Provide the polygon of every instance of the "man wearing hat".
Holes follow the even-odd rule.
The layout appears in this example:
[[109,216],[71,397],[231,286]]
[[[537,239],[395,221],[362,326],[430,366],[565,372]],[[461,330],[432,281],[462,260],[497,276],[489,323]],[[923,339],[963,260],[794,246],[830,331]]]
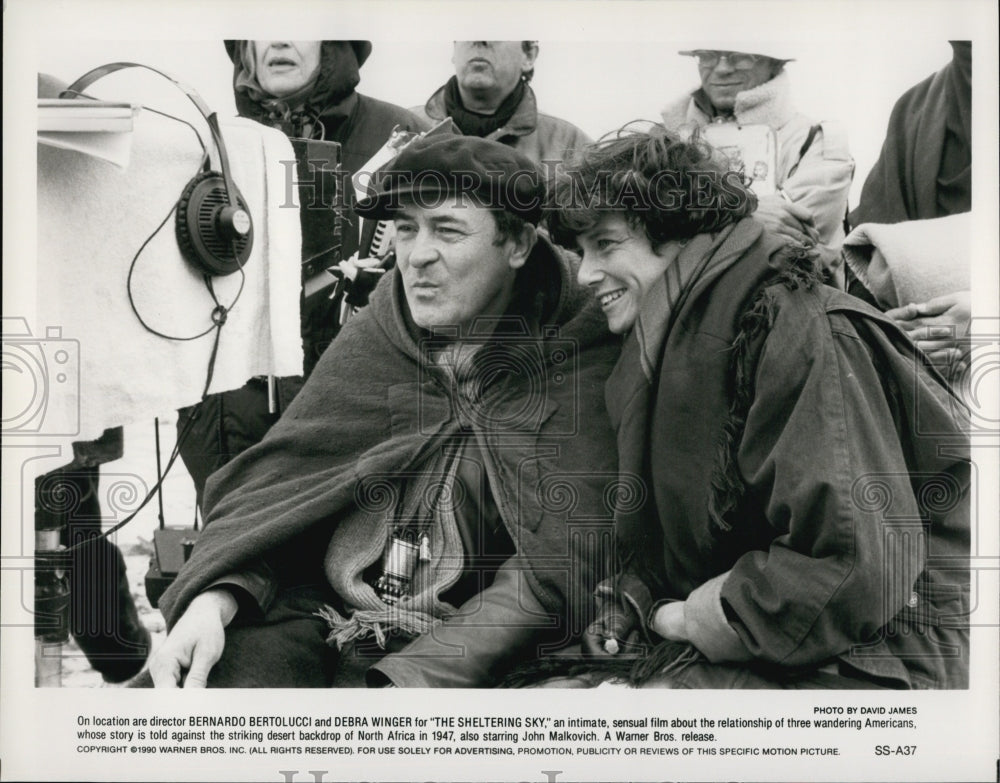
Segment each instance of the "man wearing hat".
[[[358,221],[352,211],[354,192],[349,180],[380,150],[395,128],[413,131],[425,130],[427,126],[405,109],[356,92],[361,68],[372,52],[371,41],[226,40],[225,47],[233,64],[233,91],[238,114],[283,131],[288,137],[335,142],[340,145],[342,186],[347,208],[342,227],[341,257],[348,258],[359,248]],[[244,387],[209,396],[196,407],[184,410],[178,420],[178,431],[186,432],[179,452],[192,477],[200,506],[207,476],[241,452],[258,442],[303,386],[301,377],[278,378],[271,391],[263,378],[251,379]],[[301,309],[301,329],[304,353],[304,375],[308,378],[319,357],[339,331],[339,303],[322,292],[303,298]],[[198,418],[193,424],[188,421],[190,414]]]
[[611,537],[609,501],[619,490],[613,437],[605,417],[602,387],[618,352],[595,301],[577,285],[569,260],[536,231],[544,190],[535,164],[509,147],[473,137],[451,136],[418,140],[401,152],[358,208],[361,215],[395,222],[397,264],[380,282],[368,307],[349,320],[289,409],[261,442],[211,476],[205,494],[206,527],[188,563],[159,603],[171,632],[150,663],[149,674],[157,686],[310,687],[368,685],[476,687],[494,685],[511,667],[573,641],[589,621],[591,588],[605,571]]
[[[854,164],[848,149],[846,133],[837,123],[825,120],[816,122],[795,110],[785,65],[793,59],[779,50],[732,44],[679,52],[697,60],[701,87],[666,106],[661,113],[666,128],[683,133],[697,131],[711,141],[707,126],[719,124],[751,136],[753,126],[771,128],[774,147],[774,170],[765,192],[754,182],[760,204],[755,216],[774,232],[784,235],[791,241],[812,249],[831,282],[842,288],[846,282],[839,250],[844,237],[843,227]],[[769,165],[755,171],[752,161],[745,161],[747,178],[767,177]]]

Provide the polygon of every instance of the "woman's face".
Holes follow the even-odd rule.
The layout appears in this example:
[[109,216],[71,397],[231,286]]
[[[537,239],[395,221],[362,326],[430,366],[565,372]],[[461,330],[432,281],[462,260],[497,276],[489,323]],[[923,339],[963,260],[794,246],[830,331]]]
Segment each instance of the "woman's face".
[[254,41],[254,49],[257,80],[263,90],[275,97],[281,98],[292,94],[306,86],[319,68],[320,62],[322,41]]
[[625,334],[632,328],[639,314],[643,298],[655,281],[662,276],[679,251],[680,245],[671,241],[655,252],[642,229],[636,230],[629,226],[623,212],[606,212],[593,228],[577,237],[583,256],[578,275],[579,284],[590,287],[601,305],[612,333]]

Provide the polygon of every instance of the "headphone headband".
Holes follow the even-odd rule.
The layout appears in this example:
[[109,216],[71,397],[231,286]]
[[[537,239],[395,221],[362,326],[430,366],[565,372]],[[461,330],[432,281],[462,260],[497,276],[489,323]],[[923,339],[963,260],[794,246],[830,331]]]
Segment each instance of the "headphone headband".
[[121,70],[133,68],[141,68],[152,72],[170,81],[188,97],[206,121],[219,154],[221,171],[225,184],[228,203],[232,206],[237,206],[236,192],[229,167],[228,158],[218,121],[217,114],[210,110],[199,94],[192,88],[167,72],[145,64],[129,62],[115,62],[99,66],[84,74],[60,93],[60,98],[75,98],[99,79]]

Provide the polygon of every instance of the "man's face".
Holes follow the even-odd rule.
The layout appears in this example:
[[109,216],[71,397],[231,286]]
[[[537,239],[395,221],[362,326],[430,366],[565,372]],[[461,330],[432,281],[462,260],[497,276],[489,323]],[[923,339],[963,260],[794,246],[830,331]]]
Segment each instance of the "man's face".
[[520,41],[456,41],[454,45],[453,62],[459,84],[462,88],[470,90],[492,90],[503,96],[511,93],[524,73],[532,68],[535,58],[535,51],[525,52]]
[[639,315],[644,297],[656,281],[661,278],[679,250],[679,244],[671,242],[654,251],[649,239],[642,230],[631,228],[622,212],[606,212],[592,228],[576,238],[582,253],[582,260],[578,273],[578,283],[589,287],[597,298],[608,321],[610,331],[615,334],[624,334],[631,330]]
[[254,41],[255,63],[258,83],[268,93],[278,98],[293,94],[307,85],[319,67],[320,63],[322,41]]
[[702,88],[714,107],[719,111],[730,112],[734,109],[737,93],[754,88],[770,80],[773,73],[773,61],[767,57],[758,57],[749,68],[735,68],[729,57],[723,55],[714,66],[706,66],[699,61],[699,71]]
[[478,316],[501,316],[511,301],[516,270],[525,264],[531,246],[514,238],[497,245],[496,219],[488,209],[475,206],[467,199],[456,197],[434,207],[418,206],[413,199],[404,197],[399,211],[394,214],[396,256],[411,316],[419,327],[427,329],[451,326],[459,327],[461,336],[469,333],[469,328]]

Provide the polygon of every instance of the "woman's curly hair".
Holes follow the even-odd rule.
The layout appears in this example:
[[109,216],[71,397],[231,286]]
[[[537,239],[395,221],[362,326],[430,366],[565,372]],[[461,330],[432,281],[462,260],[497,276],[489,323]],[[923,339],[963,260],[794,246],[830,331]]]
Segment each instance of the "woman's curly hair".
[[671,240],[686,239],[701,233],[713,233],[753,213],[758,202],[741,173],[731,171],[726,157],[694,135],[686,141],[660,125],[652,124],[647,130],[636,130],[627,126],[570,155],[558,166],[549,190],[546,220],[553,239],[563,246],[574,247],[578,235],[591,229],[608,210],[624,212],[629,225],[635,228],[642,226],[654,249]]

